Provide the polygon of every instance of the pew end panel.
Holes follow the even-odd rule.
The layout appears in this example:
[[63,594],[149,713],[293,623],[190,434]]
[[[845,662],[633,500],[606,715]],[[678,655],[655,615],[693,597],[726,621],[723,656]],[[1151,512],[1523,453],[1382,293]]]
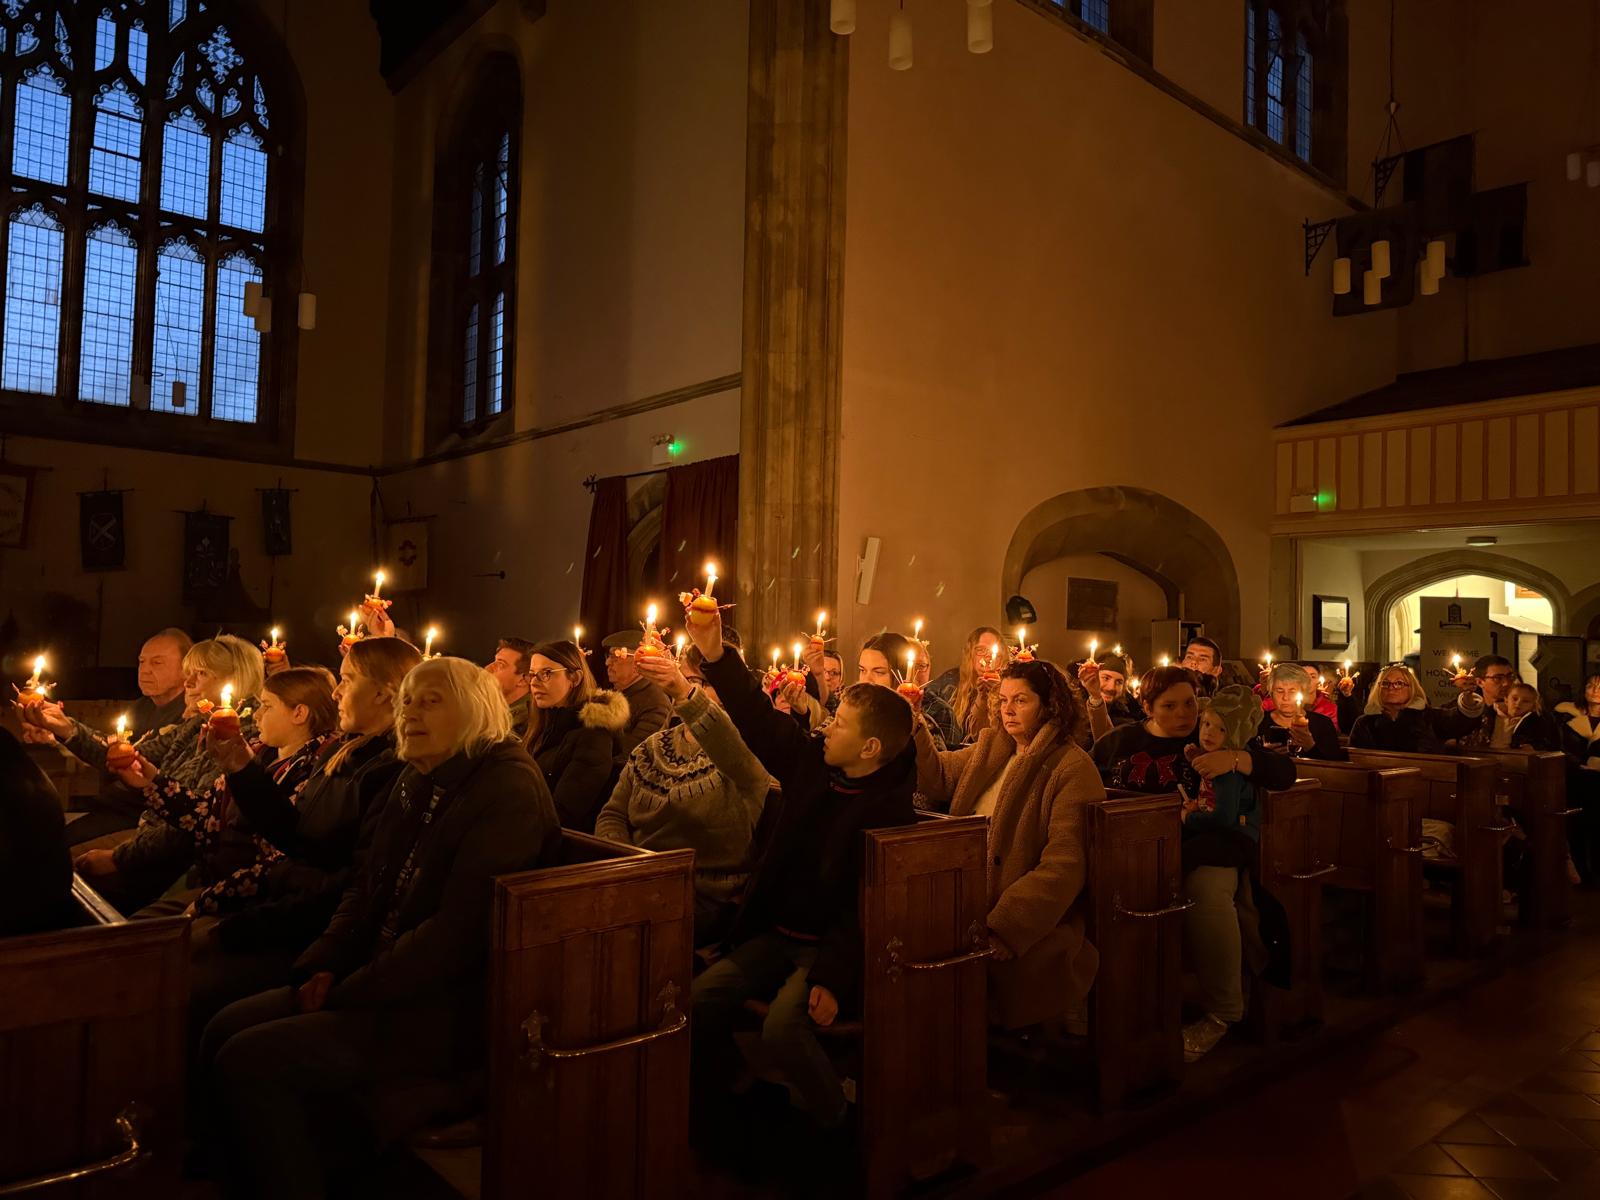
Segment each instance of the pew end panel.
[[1089,805],[1087,882],[1090,937],[1100,955],[1098,974],[1090,996],[1090,1029],[1098,1075],[1098,1100],[1103,1109],[1117,1108],[1133,1093],[1178,1083],[1183,1073],[1181,915],[1190,905],[1182,895],[1180,798],[1177,794],[1151,795],[1108,791],[1106,800]]
[[83,924],[65,930],[0,940],[0,1113],[0,1193],[64,1200],[155,1200],[177,1194],[181,1161],[186,1018],[189,993],[189,921],[180,917],[127,923],[80,878],[73,887]]
[[1426,801],[1425,784],[1416,768],[1376,768],[1353,763],[1300,760],[1299,773],[1315,780],[1328,796],[1324,820],[1316,829],[1318,861],[1337,866],[1322,883],[1371,895],[1371,918],[1364,958],[1367,988],[1377,991],[1407,990],[1422,983],[1424,948],[1422,905],[1421,822]]
[[1321,829],[1341,802],[1337,793],[1325,792],[1316,779],[1299,779],[1291,788],[1263,793],[1260,832],[1259,871],[1262,884],[1283,906],[1288,919],[1291,950],[1291,980],[1287,990],[1258,980],[1251,993],[1251,1021],[1262,1040],[1272,1044],[1285,1027],[1322,1021],[1324,1006],[1321,967],[1322,883],[1340,869],[1336,860],[1321,857]]
[[931,1178],[958,1163],[981,1164],[988,1159],[987,1082],[987,821],[984,817],[925,817],[915,825],[867,832],[860,907],[864,944],[862,1072],[860,1103],[862,1151],[868,1196],[890,1196],[914,1181]]
[[488,1200],[526,1195],[531,1188],[549,1195],[624,1195],[648,1198],[676,1195],[687,1169],[689,1066],[688,1012],[693,935],[693,852],[685,850],[654,854],[564,830],[556,865],[496,879],[490,965],[489,1091],[481,1193]]
[[1497,750],[1474,748],[1470,756],[1495,762],[1498,772],[1496,783],[1497,801],[1503,798],[1507,810],[1523,823],[1527,838],[1527,868],[1519,884],[1519,920],[1530,928],[1563,928],[1571,919],[1571,886],[1566,867],[1569,851],[1567,820],[1582,810],[1567,807],[1567,757],[1559,752],[1522,749]]
[[1451,822],[1454,828],[1454,862],[1429,861],[1425,864],[1453,875],[1452,938],[1456,953],[1467,957],[1489,953],[1497,939],[1502,914],[1502,838],[1512,827],[1497,815],[1495,804],[1497,765],[1484,758],[1453,755],[1412,754],[1352,749],[1351,760],[1359,765],[1417,768],[1426,786],[1425,817]]

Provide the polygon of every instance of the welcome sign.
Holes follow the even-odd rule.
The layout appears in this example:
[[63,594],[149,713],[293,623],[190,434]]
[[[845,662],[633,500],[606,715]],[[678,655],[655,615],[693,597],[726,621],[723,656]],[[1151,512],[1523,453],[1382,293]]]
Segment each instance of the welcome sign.
[[1491,622],[1488,598],[1424,597],[1420,601],[1421,625],[1421,653],[1419,673],[1430,703],[1437,706],[1455,702],[1460,693],[1450,681],[1454,671],[1452,662],[1458,655],[1463,669],[1470,670],[1477,658],[1492,652]]

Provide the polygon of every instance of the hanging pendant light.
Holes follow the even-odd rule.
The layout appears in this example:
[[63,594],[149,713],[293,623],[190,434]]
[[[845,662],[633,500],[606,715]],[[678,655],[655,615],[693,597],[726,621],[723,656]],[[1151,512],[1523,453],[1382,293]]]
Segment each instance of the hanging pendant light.
[[254,317],[255,328],[259,334],[269,334],[272,330],[272,306],[269,300],[264,299]]
[[1581,179],[1584,172],[1583,155],[1581,151],[1572,151],[1566,157],[1566,177],[1569,182],[1575,182]]
[[244,284],[242,310],[245,316],[255,317],[262,306],[263,294],[263,285],[255,280]]
[[1381,239],[1371,243],[1371,268],[1379,280],[1389,278],[1392,273],[1391,250],[1391,243],[1386,239]]
[[837,35],[848,35],[855,32],[856,24],[856,0],[831,0],[830,9],[830,30]]
[[1600,188],[1600,156],[1589,160],[1586,167],[1586,183],[1589,188]]
[[1434,273],[1431,267],[1431,259],[1424,257],[1420,265],[1420,280],[1419,291],[1422,296],[1435,296],[1439,291],[1440,276]]
[[1369,269],[1363,272],[1363,303],[1367,306],[1375,306],[1381,302],[1381,280],[1374,270]]
[[1333,264],[1333,294],[1338,295],[1346,295],[1351,291],[1352,283],[1352,260],[1346,256],[1335,257]]
[[892,15],[889,30],[889,65],[891,69],[899,71],[910,70],[913,65],[912,32],[910,18],[902,6]]
[[316,326],[317,314],[317,296],[313,293],[303,292],[298,295],[298,304],[297,321],[299,329],[306,331],[314,330]]
[[972,0],[968,0],[967,15],[967,48],[971,54],[984,54],[993,50],[993,3],[976,3]]

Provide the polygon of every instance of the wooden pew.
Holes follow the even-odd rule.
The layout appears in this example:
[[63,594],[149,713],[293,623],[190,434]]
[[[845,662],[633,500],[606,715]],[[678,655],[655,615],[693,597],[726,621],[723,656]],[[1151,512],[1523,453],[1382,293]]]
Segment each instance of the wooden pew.
[[1497,814],[1495,799],[1498,768],[1494,762],[1480,757],[1417,754],[1351,749],[1351,760],[1358,765],[1378,767],[1414,767],[1422,774],[1427,793],[1423,816],[1453,824],[1455,863],[1430,862],[1426,864],[1448,870],[1454,877],[1452,904],[1453,941],[1456,952],[1467,957],[1488,952],[1496,941],[1501,915],[1502,871],[1502,835],[1512,827]]
[[1299,775],[1316,781],[1330,798],[1322,821],[1316,825],[1316,862],[1337,868],[1321,878],[1323,884],[1371,894],[1372,916],[1365,967],[1366,985],[1374,991],[1406,990],[1421,983],[1424,957],[1422,912],[1421,821],[1426,802],[1425,782],[1416,768],[1377,768],[1350,763],[1301,759],[1296,763]]
[[176,1194],[179,1186],[185,1023],[188,1000],[189,920],[174,918],[127,923],[80,879],[73,890],[83,924],[72,929],[0,940],[0,1144],[0,1195],[72,1196],[78,1200],[155,1200]]
[[1182,928],[1176,917],[1193,904],[1182,897],[1180,797],[1176,794],[1154,795],[1108,790],[1106,800],[1091,803],[1087,824],[1087,876],[1089,937],[1099,952],[1099,970],[1090,997],[1090,1034],[1097,1066],[1099,1106],[1115,1109],[1131,1094],[1179,1081],[1183,1068],[1182,1023]]
[[680,1194],[688,1169],[689,1021],[693,909],[692,850],[652,853],[563,830],[559,865],[496,879],[490,965],[489,1069],[481,1193],[488,1200],[531,1195],[665,1197]]
[[1259,862],[1261,883],[1284,908],[1288,919],[1291,950],[1291,985],[1286,989],[1260,982],[1251,989],[1249,1020],[1262,1040],[1271,1044],[1285,1027],[1320,1022],[1323,1016],[1321,900],[1323,882],[1339,870],[1337,862],[1320,858],[1322,843],[1318,832],[1329,820],[1335,820],[1341,803],[1338,793],[1325,791],[1315,779],[1299,779],[1290,789],[1266,792],[1262,795]]
[[925,815],[913,826],[868,831],[861,883],[861,921],[867,957],[863,981],[862,1072],[857,1096],[867,1196],[886,1197],[961,1163],[979,1165],[987,1160],[989,1136],[987,1116],[987,818]]
[[1492,760],[1498,768],[1496,799],[1503,798],[1525,824],[1529,870],[1521,882],[1519,912],[1521,923],[1534,928],[1560,928],[1570,920],[1571,885],[1565,868],[1569,851],[1567,819],[1582,810],[1566,807],[1566,756],[1558,752],[1521,749],[1494,750],[1475,747],[1468,752],[1472,757]]

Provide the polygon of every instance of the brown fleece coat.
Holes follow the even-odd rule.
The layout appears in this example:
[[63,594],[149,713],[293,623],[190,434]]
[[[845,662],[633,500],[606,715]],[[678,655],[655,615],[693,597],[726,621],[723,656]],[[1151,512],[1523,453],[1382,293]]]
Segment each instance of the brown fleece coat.
[[[990,906],[987,924],[1016,957],[989,963],[989,1009],[992,1022],[1013,1030],[1080,1009],[1098,967],[1098,953],[1087,940],[1085,928],[1085,805],[1106,795],[1099,775],[1088,755],[1074,743],[1060,744],[1055,724],[1043,727],[1006,777],[990,818],[988,874]],[[917,731],[919,792],[954,815],[969,815],[1017,751],[1015,741],[998,726],[985,729],[975,744],[957,751],[937,752],[920,727]]]

